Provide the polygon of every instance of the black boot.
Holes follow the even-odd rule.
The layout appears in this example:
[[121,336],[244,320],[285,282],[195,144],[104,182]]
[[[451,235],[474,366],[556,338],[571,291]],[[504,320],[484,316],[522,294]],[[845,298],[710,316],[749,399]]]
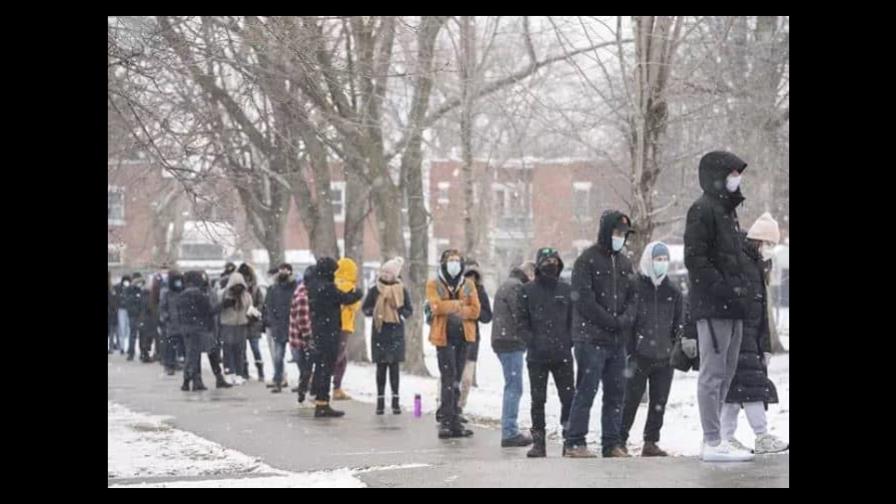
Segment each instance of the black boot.
[[399,398],[397,395],[393,395],[395,396],[392,396],[392,410],[393,414],[400,414],[402,413],[399,402]]
[[184,391],[189,391],[190,389],[190,380],[186,378],[185,378],[182,385],[181,390]]
[[194,391],[200,391],[207,390],[207,389],[206,385],[205,387],[200,377],[200,379],[193,380],[192,389]]
[[216,388],[230,388],[233,386],[225,380],[222,374],[217,374],[216,377]]
[[174,368],[166,368],[165,373],[166,371],[166,375],[171,376],[173,376],[175,373],[176,372]]
[[531,458],[542,457],[546,457],[545,436],[545,432],[543,431],[532,430],[533,445],[531,449],[527,452],[527,457]]
[[452,431],[450,425],[446,422],[441,422],[439,426],[438,433],[438,438],[442,439],[452,438]]
[[342,411],[335,410],[330,407],[328,402],[318,401],[315,409],[314,418],[336,418],[344,416],[344,412]]
[[383,415],[384,413],[385,403],[384,396],[381,395],[377,397],[376,410],[376,415]]
[[270,391],[272,393],[281,393],[282,389],[281,384],[277,383]]
[[264,375],[264,370],[263,363],[261,362],[256,362],[256,366],[258,374],[258,381],[263,382],[265,378]]
[[467,429],[457,420],[451,427],[451,437],[470,437],[473,435],[473,431]]

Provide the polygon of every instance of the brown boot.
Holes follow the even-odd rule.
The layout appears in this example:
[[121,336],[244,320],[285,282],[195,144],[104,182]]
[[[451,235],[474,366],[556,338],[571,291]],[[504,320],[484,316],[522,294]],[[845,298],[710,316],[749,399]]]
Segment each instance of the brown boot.
[[645,442],[641,454],[642,457],[664,457],[668,456],[667,452],[666,452],[661,449],[653,442]]
[[351,397],[340,388],[333,390],[332,399],[335,400],[351,400]]
[[574,458],[596,458],[597,456],[592,452],[588,450],[586,445],[580,445],[576,446],[564,447],[563,452],[563,457]]
[[615,446],[610,450],[603,453],[603,458],[627,458],[631,456],[619,446]]

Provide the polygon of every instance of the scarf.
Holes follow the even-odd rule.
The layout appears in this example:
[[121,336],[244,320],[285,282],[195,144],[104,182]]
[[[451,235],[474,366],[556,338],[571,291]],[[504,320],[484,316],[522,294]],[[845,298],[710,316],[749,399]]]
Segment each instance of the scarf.
[[398,309],[404,305],[404,292],[402,283],[398,282],[391,284],[384,283],[381,278],[377,282],[378,296],[375,305],[373,315],[374,326],[377,332],[381,330],[383,323],[401,323]]

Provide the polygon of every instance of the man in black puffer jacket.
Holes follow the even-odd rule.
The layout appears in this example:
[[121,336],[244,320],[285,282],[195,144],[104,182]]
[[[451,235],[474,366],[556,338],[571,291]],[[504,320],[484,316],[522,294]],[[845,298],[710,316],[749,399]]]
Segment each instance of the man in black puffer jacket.
[[[315,270],[316,276],[308,286],[309,304],[315,353],[315,367],[313,379],[316,399],[315,417],[342,417],[344,412],[331,409],[329,403],[333,367],[338,356],[341,327],[341,307],[358,301],[364,295],[360,289],[344,292],[340,291],[335,284],[335,273],[338,267],[337,260],[328,257],[318,259]],[[289,313],[287,309],[287,325]]]
[[702,457],[703,461],[747,461],[752,459],[752,454],[736,448],[720,437],[720,413],[726,394],[734,375],[742,338],[743,322],[751,289],[745,275],[746,258],[736,209],[745,199],[740,190],[740,177],[748,164],[729,152],[715,151],[704,155],[699,164],[699,181],[704,194],[689,208],[684,236],[685,260],[690,282],[689,301],[692,319],[696,321],[698,341],[684,340],[681,346],[690,358],[696,356],[699,345],[700,373],[698,381],[698,402],[704,441]]
[[656,444],[659,440],[666,405],[674,373],[670,360],[673,343],[683,332],[683,301],[681,292],[667,276],[670,254],[668,246],[661,242],[651,242],[644,249],[639,266],[640,274],[634,282],[637,302],[637,314],[631,335],[627,339],[626,347],[628,358],[621,442],[626,443],[642,397],[649,382],[649,401],[648,414],[644,432],[642,456],[668,456]]
[[531,411],[533,448],[527,453],[527,457],[545,457],[545,404],[547,396],[548,375],[552,374],[561,402],[561,425],[566,426],[575,390],[572,349],[572,311],[571,286],[558,280],[564,266],[557,250],[552,248],[542,248],[537,251],[535,277],[534,281],[524,284],[521,290],[521,306],[518,333],[527,344],[527,361],[531,390]]
[[573,329],[574,352],[578,368],[576,385],[564,447],[564,456],[576,458],[588,458],[596,456],[587,450],[585,438],[588,431],[590,412],[599,384],[603,382],[601,442],[603,457],[627,457],[620,436],[624,388],[624,340],[633,323],[636,309],[632,280],[633,272],[631,263],[622,252],[627,236],[632,232],[630,218],[619,211],[606,211],[601,217],[598,242],[584,251],[575,262],[572,275]]

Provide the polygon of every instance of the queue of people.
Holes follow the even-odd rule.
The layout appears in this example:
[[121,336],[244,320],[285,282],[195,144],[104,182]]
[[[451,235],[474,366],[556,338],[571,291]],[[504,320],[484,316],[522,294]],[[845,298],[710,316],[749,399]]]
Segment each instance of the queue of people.
[[[491,301],[484,287],[480,265],[455,248],[442,251],[435,276],[426,282],[423,308],[430,343],[436,348],[440,383],[437,436],[442,439],[472,437],[463,413],[476,373],[482,324],[493,324],[490,344],[502,367],[504,380],[501,414],[501,447],[530,447],[526,457],[547,457],[545,408],[551,376],[561,403],[562,456],[573,458],[596,458],[587,445],[592,405],[601,388],[600,455],[609,458],[630,457],[627,441],[645,391],[649,399],[641,456],[668,456],[659,445],[665,410],[674,377],[674,358],[690,359],[699,372],[696,394],[703,436],[701,456],[704,461],[749,461],[754,455],[787,450],[790,445],[767,432],[765,414],[768,404],[777,402],[777,393],[767,371],[771,356],[767,285],[773,247],[781,240],[777,224],[767,212],[745,233],[740,230],[736,209],[745,201],[739,182],[747,164],[731,153],[719,151],[706,154],[699,163],[699,181],[704,194],[689,208],[684,236],[685,260],[691,286],[688,299],[669,278],[670,246],[658,240],[645,245],[636,270],[624,250],[636,227],[629,217],[616,209],[602,213],[596,242],[575,259],[569,284],[560,278],[566,267],[557,248],[539,247],[533,260],[512,268]],[[298,276],[288,263],[268,272],[274,283],[263,293],[252,266],[229,263],[214,284],[203,271],[169,271],[153,276],[148,287],[139,273],[124,276],[114,287],[109,275],[108,349],[134,358],[138,342],[141,362],[160,361],[169,375],[183,369],[182,391],[205,391],[200,364],[201,353],[206,352],[219,389],[240,385],[249,379],[248,344],[260,382],[265,376],[259,341],[265,332],[273,361],[272,394],[288,388],[284,363],[287,348],[301,376],[294,391],[300,404],[313,395],[316,418],[342,417],[330,402],[351,399],[342,387],[357,310],[371,318],[371,357],[376,366],[376,415],[386,414],[386,382],[389,381],[391,414],[402,414],[399,389],[401,363],[405,360],[406,321],[416,310],[402,278],[403,258],[385,260],[366,296],[358,282],[358,267],[351,259],[323,257]],[[531,430],[526,435],[518,424],[525,361],[530,384]],[[741,409],[757,437],[752,451],[733,437]]]

